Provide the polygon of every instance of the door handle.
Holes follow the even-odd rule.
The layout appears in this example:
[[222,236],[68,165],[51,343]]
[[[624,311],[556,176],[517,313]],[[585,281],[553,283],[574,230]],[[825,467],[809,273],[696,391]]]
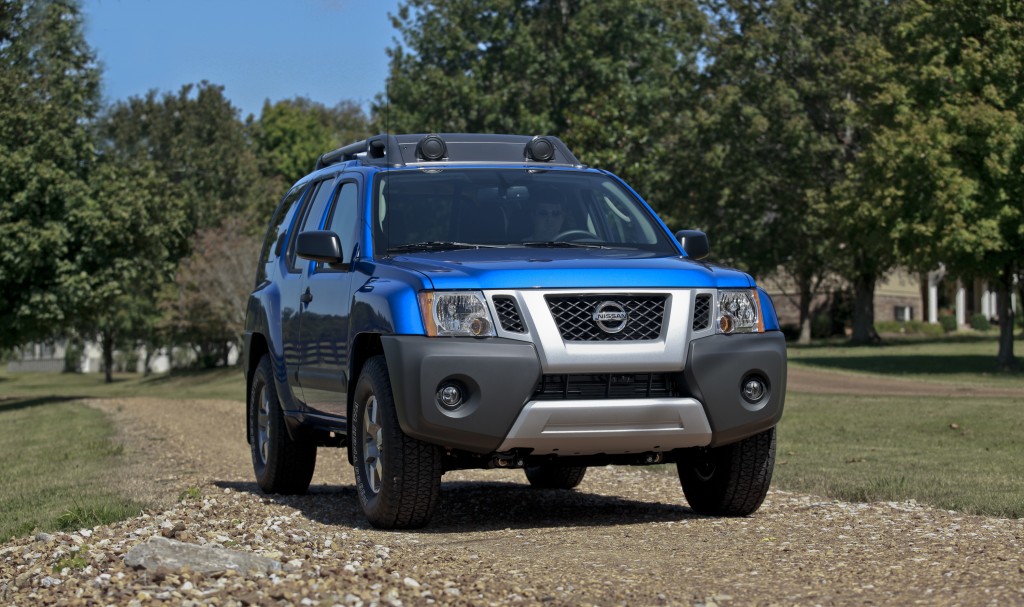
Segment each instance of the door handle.
[[311,292],[308,286],[305,291],[300,297],[300,303],[308,305],[312,301],[313,297]]

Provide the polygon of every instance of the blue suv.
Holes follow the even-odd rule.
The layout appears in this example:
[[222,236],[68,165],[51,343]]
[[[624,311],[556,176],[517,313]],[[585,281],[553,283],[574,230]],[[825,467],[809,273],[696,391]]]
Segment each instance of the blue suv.
[[315,170],[289,189],[272,218],[260,256],[255,289],[248,299],[243,361],[247,385],[247,435],[258,485],[267,493],[302,493],[310,486],[318,447],[347,447],[360,502],[370,523],[383,529],[425,526],[438,504],[440,479],[446,471],[475,468],[522,468],[531,486],[567,490],[580,484],[588,466],[676,463],[685,498],[696,513],[742,517],[758,510],[769,488],[774,463],[775,427],[782,414],[786,383],[786,348],[771,301],[748,274],[707,263],[708,239],[701,231],[683,230],[673,235],[637,193],[612,173],[584,166],[558,138],[546,136],[445,134],[437,135],[378,135],[320,156]]

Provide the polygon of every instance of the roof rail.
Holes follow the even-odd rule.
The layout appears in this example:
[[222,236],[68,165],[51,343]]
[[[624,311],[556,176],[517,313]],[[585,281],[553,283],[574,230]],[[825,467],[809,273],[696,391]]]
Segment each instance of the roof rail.
[[425,134],[377,135],[324,154],[317,161],[316,170],[344,161],[359,160],[363,163],[396,167],[437,163],[444,164],[474,162],[547,166],[583,166],[563,142],[556,137],[494,134]]
[[318,159],[314,170],[319,170],[336,163],[359,159],[358,154],[365,154],[363,161],[374,164],[389,164],[393,166],[399,166],[403,165],[397,139],[393,136],[381,134],[345,146],[321,155]]

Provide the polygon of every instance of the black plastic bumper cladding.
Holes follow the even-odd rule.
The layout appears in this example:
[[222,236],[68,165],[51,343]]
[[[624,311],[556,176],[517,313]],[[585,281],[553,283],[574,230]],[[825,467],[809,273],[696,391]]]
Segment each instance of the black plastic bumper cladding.
[[[762,334],[732,335],[716,335],[691,341],[685,373],[686,381],[696,397],[703,403],[713,435],[710,447],[732,443],[772,427],[778,423],[782,414],[786,388],[787,368],[785,339],[781,332],[770,332]],[[748,403],[741,395],[741,387],[745,378],[755,374],[767,379],[769,394],[757,404]]]
[[[470,338],[433,338],[417,336],[389,336],[381,339],[386,356],[399,421],[403,431],[410,436],[435,444],[480,453],[491,453],[500,445],[533,392],[541,374],[539,358],[532,344],[499,338],[474,339]],[[462,384],[468,391],[467,401],[455,411],[445,411],[436,403],[436,390],[444,380],[453,380]]]

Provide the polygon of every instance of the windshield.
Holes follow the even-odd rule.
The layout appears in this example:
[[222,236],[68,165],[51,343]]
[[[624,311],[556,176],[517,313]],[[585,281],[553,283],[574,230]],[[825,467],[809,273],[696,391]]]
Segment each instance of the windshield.
[[677,250],[647,210],[615,180],[603,174],[572,171],[544,171],[521,169],[419,169],[381,173],[377,183],[374,214],[375,255],[384,256],[404,252],[493,247],[570,247],[638,249],[666,255],[678,255]]

